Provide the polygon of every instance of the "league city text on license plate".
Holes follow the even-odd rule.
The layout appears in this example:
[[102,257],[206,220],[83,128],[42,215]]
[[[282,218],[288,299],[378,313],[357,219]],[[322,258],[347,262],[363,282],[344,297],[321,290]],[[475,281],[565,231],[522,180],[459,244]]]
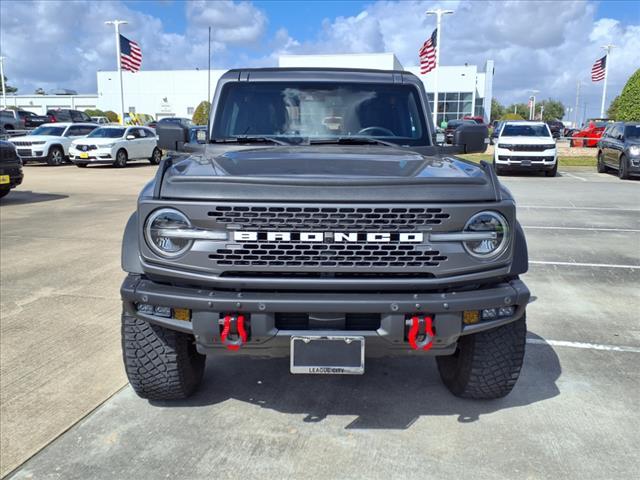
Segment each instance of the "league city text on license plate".
[[360,336],[296,336],[291,338],[290,357],[290,371],[294,374],[364,374],[364,356],[365,338]]
[[0,175],[0,184],[9,184],[10,182],[10,176],[8,175]]

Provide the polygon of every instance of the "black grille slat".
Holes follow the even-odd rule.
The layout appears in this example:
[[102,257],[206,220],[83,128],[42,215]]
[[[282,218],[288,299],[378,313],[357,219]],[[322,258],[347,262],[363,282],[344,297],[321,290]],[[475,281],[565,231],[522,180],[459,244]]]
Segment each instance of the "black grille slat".
[[436,250],[420,250],[421,245],[403,245],[399,244],[381,245],[335,244],[331,243],[319,244],[307,244],[291,242],[285,243],[260,245],[255,243],[242,243],[235,249],[221,248],[210,254],[209,258],[216,261],[219,265],[232,266],[274,266],[278,267],[289,266],[291,262],[301,262],[305,265],[325,267],[351,267],[355,266],[362,267],[438,267],[441,262],[446,261],[447,257]]
[[241,225],[243,229],[264,229],[265,225],[271,230],[334,230],[338,229],[376,231],[396,231],[400,228],[404,231],[416,231],[419,227],[439,225],[451,216],[440,208],[359,208],[339,207],[274,207],[242,206],[218,206],[213,210],[208,212],[208,216],[215,218],[218,223],[225,225]]

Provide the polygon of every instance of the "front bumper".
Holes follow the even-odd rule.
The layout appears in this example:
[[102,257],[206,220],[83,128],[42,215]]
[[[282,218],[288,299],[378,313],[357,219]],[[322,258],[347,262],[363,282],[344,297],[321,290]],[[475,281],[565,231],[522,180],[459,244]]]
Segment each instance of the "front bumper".
[[14,164],[12,165],[0,165],[0,176],[4,177],[5,176],[9,176],[9,183],[0,184],[0,189],[10,189],[15,187],[21,184],[23,180],[23,172],[21,164]]
[[102,163],[109,164],[113,162],[115,157],[114,156],[111,148],[101,148],[85,152],[74,148],[70,148],[69,155],[70,160],[74,163]]
[[506,170],[512,169],[515,170],[543,170],[541,171],[552,170],[557,164],[557,154],[555,150],[548,150],[540,152],[514,152],[504,149],[497,149],[494,159],[496,165]]
[[[406,340],[405,321],[413,315],[428,315],[433,318],[435,334],[433,348],[424,353],[436,355],[452,354],[461,335],[472,334],[518,320],[523,316],[530,297],[530,292],[522,281],[514,280],[495,284],[485,288],[470,290],[461,289],[445,293],[389,293],[263,292],[237,292],[174,286],[154,282],[138,275],[128,275],[120,289],[125,313],[155,324],[194,335],[200,353],[209,353],[227,351],[221,342],[219,320],[228,314],[241,314],[249,317],[251,333],[247,342],[239,350],[232,353],[275,357],[288,355],[291,336],[320,335],[356,335],[366,337],[367,356],[401,355],[413,353]],[[333,330],[329,329],[293,330],[277,328],[276,315],[291,313],[327,314],[336,312],[343,314],[355,313],[379,316],[379,328],[372,330]],[[463,312],[499,307],[514,306],[514,314],[508,317],[469,324],[463,323]],[[138,304],[191,309],[191,320],[187,321],[143,313],[137,310]]]

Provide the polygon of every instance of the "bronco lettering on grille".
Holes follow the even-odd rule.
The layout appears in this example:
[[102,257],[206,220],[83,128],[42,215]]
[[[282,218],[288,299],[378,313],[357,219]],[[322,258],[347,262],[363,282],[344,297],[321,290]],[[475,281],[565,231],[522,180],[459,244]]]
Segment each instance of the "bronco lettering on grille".
[[327,241],[332,242],[359,243],[385,243],[389,242],[410,243],[422,243],[425,235],[421,232],[360,232],[356,233],[334,232],[295,232],[277,231],[273,232],[239,231],[234,231],[234,240],[239,242],[256,241],[265,241],[274,242],[281,241],[288,242],[292,241],[307,242],[323,242]]

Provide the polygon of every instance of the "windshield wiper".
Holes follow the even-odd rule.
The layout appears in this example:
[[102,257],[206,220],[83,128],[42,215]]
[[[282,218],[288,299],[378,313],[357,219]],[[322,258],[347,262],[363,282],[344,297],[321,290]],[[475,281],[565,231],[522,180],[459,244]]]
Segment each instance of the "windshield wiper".
[[248,136],[244,135],[240,136],[218,139],[214,139],[214,143],[271,143],[288,146],[290,144],[284,141],[274,138],[270,137],[258,136]]
[[372,144],[376,144],[394,147],[399,147],[399,145],[391,142],[384,141],[374,137],[356,136],[344,136],[340,137],[324,139],[310,140],[311,144],[347,144],[355,145]]

